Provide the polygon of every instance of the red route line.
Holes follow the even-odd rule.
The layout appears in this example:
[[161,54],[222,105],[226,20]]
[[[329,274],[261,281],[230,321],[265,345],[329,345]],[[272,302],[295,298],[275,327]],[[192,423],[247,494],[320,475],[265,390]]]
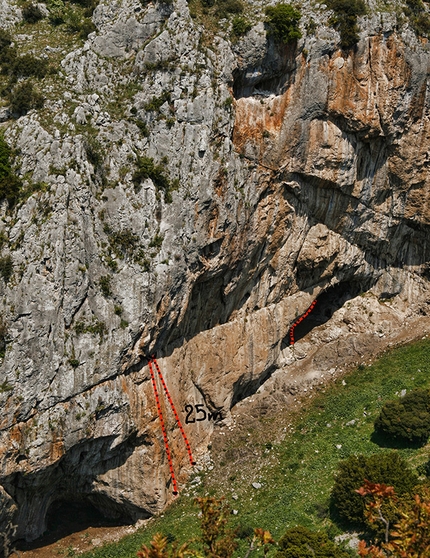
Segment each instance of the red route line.
[[162,374],[157,362],[155,356],[152,356],[151,359],[154,364],[157,370],[158,375],[160,379],[166,396],[168,400],[176,420],[179,429],[181,433],[186,446],[187,452],[189,457],[190,463],[193,467],[196,463],[193,458],[191,447],[177,412]]
[[174,472],[173,464],[170,450],[166,430],[164,420],[159,397],[158,390],[156,385],[155,376],[152,366],[152,361],[150,358],[148,362],[151,378],[152,384],[156,401],[158,414],[163,435],[164,443],[170,471],[173,487],[173,494],[176,495],[178,494],[178,489]]
[[289,330],[290,344],[290,345],[294,345],[295,341],[294,335],[294,331],[295,327],[305,319],[311,312],[317,303],[317,300],[314,300],[304,314],[301,315],[292,325]]

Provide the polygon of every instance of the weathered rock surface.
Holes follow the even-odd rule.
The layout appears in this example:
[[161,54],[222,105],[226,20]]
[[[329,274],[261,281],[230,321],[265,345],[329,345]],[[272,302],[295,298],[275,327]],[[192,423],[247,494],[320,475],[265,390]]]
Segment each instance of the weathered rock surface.
[[[202,404],[207,413],[221,412],[221,419],[185,424],[195,456],[203,458],[213,429],[229,423],[231,407],[260,388],[272,397],[366,357],[368,344],[381,343],[409,319],[429,312],[429,98],[428,94],[429,50],[408,28],[399,29],[392,14],[376,14],[361,20],[362,31],[357,50],[346,54],[338,49],[338,34],[324,25],[292,47],[276,46],[260,22],[234,46],[224,35],[207,40],[206,32],[190,16],[185,0],[167,6],[128,0],[120,4],[101,2],[92,17],[97,29],[83,45],[62,57],[59,91],[47,100],[43,109],[6,123],[6,138],[17,151],[17,165],[24,182],[44,184],[11,212],[3,204],[1,227],[8,240],[1,255],[12,255],[14,272],[8,284],[1,281],[1,311],[7,330],[0,385],[0,526],[13,516],[18,538],[34,539],[44,533],[48,508],[58,500],[88,500],[105,513],[135,520],[161,510],[172,498],[169,473],[145,354],[155,351],[182,420],[186,418],[185,405]],[[152,157],[172,183],[171,204],[155,179],[132,180],[140,157]],[[179,483],[185,482],[190,471],[181,435],[169,414],[168,427]],[[294,348],[288,346],[289,325],[318,297],[317,306]],[[3,1],[0,13],[16,13]]]

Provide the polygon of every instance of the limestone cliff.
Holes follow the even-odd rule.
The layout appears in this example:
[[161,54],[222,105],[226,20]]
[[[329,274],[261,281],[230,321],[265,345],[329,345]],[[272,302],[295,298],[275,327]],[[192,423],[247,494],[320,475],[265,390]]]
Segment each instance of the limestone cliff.
[[[0,2],[0,25],[11,30],[17,45],[59,67],[38,85],[46,98],[43,107],[18,117],[5,103],[1,112],[6,140],[15,151],[15,166],[27,193],[11,209],[5,201],[1,208],[2,262],[10,256],[14,273],[0,281],[4,350],[0,381],[0,525],[17,524],[16,538],[36,539],[46,528],[46,512],[55,501],[87,499],[106,513],[136,519],[158,512],[172,499],[168,467],[145,355],[155,351],[183,421],[185,405],[202,404],[208,412],[221,411],[221,419],[185,425],[195,454],[203,462],[212,430],[228,423],[231,407],[261,387],[280,396],[290,383],[334,373],[340,365],[361,359],[369,347],[389,338],[405,323],[429,312],[429,61],[429,49],[393,8],[381,13],[374,7],[361,20],[358,46],[347,53],[339,48],[339,34],[329,26],[330,13],[323,5],[303,3],[302,39],[285,47],[267,33],[259,3],[252,4],[253,27],[240,40],[230,40],[228,19],[212,36],[198,18],[192,18],[186,0],[175,0],[174,4],[101,1],[91,17],[96,29],[83,41],[70,42],[44,20],[34,24],[21,23],[21,11],[9,0]],[[179,431],[170,417],[167,424],[179,481],[185,482],[190,471]],[[294,348],[288,345],[288,327],[317,298],[313,319]],[[306,30],[311,19],[321,25]]]

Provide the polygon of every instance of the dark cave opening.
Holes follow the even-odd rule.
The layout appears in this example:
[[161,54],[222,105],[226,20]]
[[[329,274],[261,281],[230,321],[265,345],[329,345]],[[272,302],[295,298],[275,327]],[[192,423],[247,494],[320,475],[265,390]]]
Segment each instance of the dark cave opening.
[[[345,281],[330,287],[319,295],[316,300],[317,302],[315,306],[308,316],[294,328],[294,340],[296,342],[305,337],[315,328],[329,321],[335,312],[339,309],[349,300],[357,296],[369,288],[369,285],[365,286],[359,281]],[[281,350],[290,345],[290,337],[289,333],[283,340],[281,346]]]
[[35,540],[30,542],[22,540],[17,541],[15,545],[18,550],[32,550],[52,544],[68,536],[85,530],[91,527],[97,528],[104,527],[117,527],[131,524],[131,519],[123,517],[106,517],[97,507],[93,505],[88,497],[81,498],[61,499],[52,503],[48,510],[46,518],[47,529],[43,535]]

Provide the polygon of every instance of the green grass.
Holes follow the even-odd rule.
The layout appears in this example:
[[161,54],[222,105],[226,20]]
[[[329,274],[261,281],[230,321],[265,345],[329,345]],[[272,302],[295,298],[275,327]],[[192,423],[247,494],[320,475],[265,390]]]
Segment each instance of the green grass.
[[[288,415],[260,419],[262,437],[255,447],[261,456],[235,468],[233,463],[222,462],[211,472],[203,476],[203,482],[195,494],[228,495],[234,490],[239,497],[237,501],[227,498],[239,514],[232,518],[232,523],[269,529],[277,540],[287,528],[299,524],[316,529],[325,528],[332,532],[336,530],[328,516],[329,495],[338,461],[352,454],[369,454],[386,451],[372,442],[373,423],[384,402],[401,390],[430,386],[430,340],[423,340],[391,351],[370,366],[361,366],[330,385],[309,400],[304,399],[301,411],[294,416]],[[83,555],[87,558],[133,558],[142,543],[148,543],[155,532],[172,533],[180,542],[198,533],[197,511],[191,496],[182,495],[163,515],[154,519],[146,529],[141,530],[117,543]],[[428,446],[418,450],[406,449],[398,451],[415,467],[428,459]],[[285,439],[277,445],[274,440],[280,428],[286,428]],[[246,434],[237,440],[231,441],[240,450],[240,440],[254,440],[253,436],[247,438]],[[258,480],[263,486],[258,491],[251,487],[252,480]],[[355,425],[345,426],[351,420],[356,420]],[[262,460],[265,464],[263,468],[257,466]]]

